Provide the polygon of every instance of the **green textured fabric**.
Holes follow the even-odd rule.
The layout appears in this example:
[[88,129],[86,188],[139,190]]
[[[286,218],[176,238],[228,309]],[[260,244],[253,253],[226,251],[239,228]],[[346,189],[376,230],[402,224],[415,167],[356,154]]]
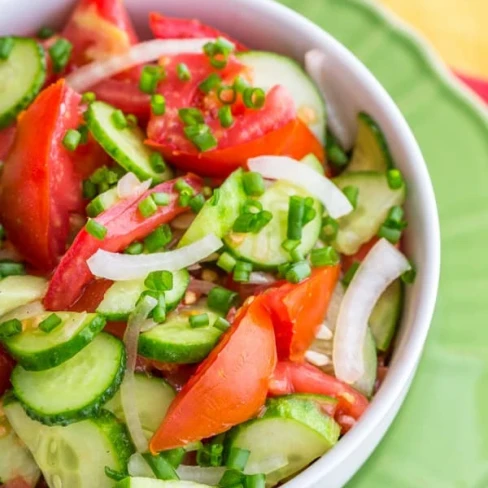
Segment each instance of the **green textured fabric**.
[[382,13],[365,0],[282,0],[285,4],[312,19],[344,44],[364,62],[390,93],[405,115],[421,147],[433,181],[441,220],[442,250],[442,268],[439,295],[435,316],[418,372],[403,407],[383,441],[365,465],[349,484],[349,488],[488,488],[488,165],[488,114],[485,108],[476,105],[433,66],[423,44],[387,20]]

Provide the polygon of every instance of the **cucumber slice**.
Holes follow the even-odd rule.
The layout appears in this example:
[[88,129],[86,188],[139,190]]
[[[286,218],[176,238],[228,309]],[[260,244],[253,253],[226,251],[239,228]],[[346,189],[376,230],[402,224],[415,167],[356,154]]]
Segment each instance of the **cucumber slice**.
[[11,480],[22,478],[31,487],[35,486],[40,476],[40,471],[31,454],[12,428],[8,420],[4,414],[1,414],[0,419],[0,483],[6,483]]
[[248,197],[244,191],[242,182],[243,170],[239,168],[227,178],[220,187],[217,201],[214,196],[206,202],[180,240],[178,247],[183,247],[201,239],[210,233],[222,238],[231,228],[240,213],[242,205]]
[[400,280],[396,280],[389,286],[377,302],[369,319],[369,325],[375,341],[377,349],[381,351],[386,351],[390,348],[391,341],[395,333],[401,313],[403,300],[403,288]]
[[126,478],[116,483],[115,488],[213,488],[208,485],[205,485],[188,481],[164,481],[155,479],[147,478],[143,478],[139,477],[137,478],[131,477],[133,478]]
[[[130,313],[134,310],[141,293],[147,289],[144,284],[144,279],[134,279],[136,280],[120,281],[116,282],[106,291],[102,301],[97,308],[97,312],[101,314],[109,320],[116,321],[123,321],[128,319]],[[173,273],[173,288],[166,292],[164,292],[167,310],[170,311],[177,307],[184,295],[190,280],[190,276],[186,268]]]
[[[183,364],[200,362],[207,356],[216,344],[223,332],[212,326],[219,315],[205,307],[198,306],[170,314],[165,323],[157,326],[148,331],[141,334],[139,338],[138,351],[141,356],[163,362]],[[192,328],[189,322],[190,315],[207,313],[209,317],[209,326]]]
[[240,61],[253,70],[253,86],[259,87],[267,91],[277,84],[282,85],[288,89],[294,100],[298,115],[308,126],[323,145],[325,141],[326,109],[324,100],[315,84],[302,68],[291,58],[270,52],[256,51],[248,51],[236,54]]
[[119,387],[125,370],[126,356],[124,345],[120,340],[109,334],[100,333],[90,344],[69,360],[54,368],[43,371],[27,371],[18,364],[14,369],[11,379],[15,394],[26,410],[30,417],[47,425],[66,425],[99,413],[103,404],[113,396]]
[[44,50],[34,39],[14,37],[13,40],[14,43],[12,51],[6,60],[0,60],[0,129],[6,127],[15,121],[17,115],[31,103],[40,91],[44,83],[46,75],[46,69],[45,54]]
[[23,321],[23,332],[5,340],[4,345],[9,352],[21,365],[25,370],[38,371],[54,368],[70,359],[92,341],[105,325],[105,319],[99,315],[90,313],[60,312],[56,314],[61,318],[62,323],[49,333],[44,332],[36,327],[40,322],[52,314],[49,312]]
[[[277,181],[269,187],[259,200],[265,210],[270,211],[273,215],[272,219],[258,234],[240,234],[231,232],[224,238],[224,242],[230,252],[240,259],[251,262],[258,269],[273,269],[282,264],[290,261],[290,254],[282,248],[282,244],[287,238],[287,224],[289,201],[290,196],[297,195],[304,197],[310,196],[306,191],[299,187],[284,181]],[[316,214],[315,218],[304,226],[301,242],[297,249],[304,255],[308,254],[318,240],[321,227],[322,205],[315,199],[314,207]]]
[[47,288],[47,281],[42,277],[23,275],[25,276],[8,276],[0,281],[0,317],[18,307],[22,306],[34,301],[39,300],[44,296]]
[[119,195],[116,187],[108,190],[96,196],[86,207],[86,212],[89,217],[95,217],[101,213],[107,210],[114,205],[120,201]]
[[346,170],[348,172],[369,171],[384,172],[393,167],[393,162],[386,139],[379,126],[372,117],[362,111],[358,116],[358,130],[351,160]]
[[151,178],[153,184],[170,179],[173,173],[168,166],[163,173],[158,173],[153,170],[150,163],[151,150],[144,143],[144,133],[139,127],[127,127],[123,129],[117,129],[112,121],[112,115],[116,109],[113,107],[101,101],[97,101],[90,104],[88,109],[85,113],[85,120],[89,129],[93,136],[108,154],[121,166],[128,171],[134,173],[141,181]]
[[[149,377],[144,374],[135,374],[135,390],[138,412],[142,427],[148,439],[155,433],[165,416],[166,412],[175,396],[175,391],[169,384],[162,379],[154,377]],[[119,390],[114,397],[105,404],[104,408],[112,412],[120,421],[125,422],[125,420]]]
[[377,356],[376,345],[372,334],[369,327],[366,334],[363,350],[363,354],[365,363],[365,368],[363,376],[355,383],[352,386],[357,390],[370,399],[373,393],[377,375]]
[[405,186],[396,190],[390,188],[385,174],[374,172],[343,173],[332,181],[341,189],[351,185],[359,188],[358,200],[356,209],[348,215],[339,219],[339,230],[334,245],[339,252],[348,255],[356,253],[363,244],[369,241],[374,237],[385,220],[391,207],[404,204],[406,193]]
[[245,470],[245,474],[254,474],[262,472],[262,464],[271,457],[281,456],[289,460],[287,465],[272,472],[267,475],[267,486],[273,486],[282,480],[296,473],[329,450],[338,440],[340,433],[340,426],[330,417],[323,414],[317,402],[291,395],[267,401],[267,408],[263,417],[249,421],[232,429],[229,436],[229,446],[249,450],[250,456]]
[[302,158],[301,162],[305,164],[321,175],[325,175],[325,171],[324,167],[317,157],[313,154],[308,154],[308,155],[303,158]]
[[132,452],[132,447],[124,425],[119,423],[111,413],[106,411],[101,411],[99,416],[78,422],[65,427],[57,426],[46,426],[28,417],[18,402],[14,402],[5,406],[5,412],[16,433],[29,449],[34,457],[50,487],[89,488],[110,488],[114,487],[114,481],[105,475],[105,466],[117,471],[125,472],[128,459]]

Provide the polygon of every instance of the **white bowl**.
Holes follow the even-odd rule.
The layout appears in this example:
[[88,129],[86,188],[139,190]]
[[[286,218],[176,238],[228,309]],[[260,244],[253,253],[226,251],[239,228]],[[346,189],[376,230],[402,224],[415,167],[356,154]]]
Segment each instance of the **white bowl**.
[[[440,257],[439,224],[434,194],[428,172],[419,148],[407,124],[396,105],[374,77],[346,48],[311,22],[289,9],[269,0],[126,0],[132,19],[142,36],[148,35],[147,13],[152,10],[179,17],[196,17],[227,32],[252,47],[284,53],[301,61],[306,51],[317,47],[330,55],[334,68],[330,74],[330,83],[338,85],[348,103],[350,117],[354,118],[360,109],[370,113],[384,130],[395,161],[407,180],[409,191],[406,207],[409,226],[406,232],[406,251],[417,266],[418,272],[414,285],[408,288],[401,327],[389,373],[370,407],[357,425],[328,453],[299,475],[286,484],[286,488],[337,487],[343,486],[359,468],[380,441],[396,414],[407,392],[420,358],[434,309],[438,284]],[[45,0],[37,2],[30,0],[0,1],[0,34],[31,34],[43,25],[60,25],[74,3],[74,0]]]

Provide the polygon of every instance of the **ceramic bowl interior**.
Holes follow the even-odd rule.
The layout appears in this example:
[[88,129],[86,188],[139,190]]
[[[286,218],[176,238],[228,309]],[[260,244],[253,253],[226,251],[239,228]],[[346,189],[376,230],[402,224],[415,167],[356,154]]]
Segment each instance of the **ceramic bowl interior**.
[[[405,238],[406,251],[418,268],[418,273],[414,286],[408,287],[401,326],[388,375],[370,407],[359,423],[328,453],[302,473],[286,484],[286,488],[340,487],[356,472],[378,443],[394,417],[408,389],[422,351],[434,308],[438,284],[440,247],[438,219],[434,195],[427,169],[415,139],[395,104],[369,71],[344,47],[314,24],[288,9],[270,0],[125,0],[132,18],[141,37],[149,37],[147,17],[149,11],[158,11],[171,16],[198,18],[227,32],[253,48],[279,52],[290,56],[301,62],[306,51],[316,47],[327,53],[332,63],[329,81],[332,87],[337,90],[347,107],[347,115],[352,122],[360,110],[370,113],[384,130],[396,164],[404,174],[408,185],[407,216],[409,223]],[[8,2],[0,0],[0,34],[32,34],[42,25],[60,26],[75,2],[71,0],[45,0],[38,2],[19,0]]]

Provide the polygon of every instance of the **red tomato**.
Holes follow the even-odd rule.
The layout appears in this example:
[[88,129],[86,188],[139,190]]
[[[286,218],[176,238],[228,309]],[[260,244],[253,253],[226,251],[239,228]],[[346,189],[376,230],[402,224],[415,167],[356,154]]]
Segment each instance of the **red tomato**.
[[1,179],[0,210],[5,228],[11,241],[29,263],[42,270],[51,270],[64,252],[69,229],[69,212],[79,210],[82,202],[80,178],[75,175],[73,164],[73,154],[63,146],[62,141],[68,129],[76,128],[78,124],[78,108],[80,97],[61,80],[43,91],[25,112],[19,117],[14,144],[5,162]]
[[[188,208],[178,206],[177,201],[178,192],[173,188],[176,179],[162,183],[138,197],[123,200],[95,218],[97,222],[107,228],[107,234],[103,240],[99,240],[92,236],[83,228],[79,233],[56,269],[43,302],[48,310],[64,310],[75,302],[82,292],[84,286],[93,278],[85,261],[99,249],[115,252],[121,251],[135,240],[143,238],[160,225],[170,221],[177,215],[188,210]],[[156,213],[147,218],[142,217],[138,209],[139,202],[155,192],[163,192],[171,194],[172,198],[170,204],[163,207],[159,207]],[[201,179],[194,175],[186,175],[183,179],[197,191],[201,189]]]
[[138,39],[122,0],[80,0],[62,32],[62,36],[72,43],[73,49],[70,61],[75,65],[82,65],[95,60],[104,59],[124,52],[133,44],[137,43]]
[[215,28],[204,24],[198,20],[194,19],[186,19],[167,17],[155,12],[151,12],[149,18],[150,27],[154,37],[164,39],[210,38],[224,37],[234,43],[237,51],[246,51],[249,49],[239,42]]
[[0,161],[4,161],[7,156],[11,147],[12,147],[14,141],[16,128],[14,125],[0,130]]
[[195,373],[173,401],[165,418],[150,442],[150,449],[153,453],[163,450],[174,448],[224,432],[233,426],[249,419],[256,415],[264,404],[269,380],[276,363],[276,354],[273,329],[269,315],[264,307],[262,297],[256,297],[253,301],[243,307],[238,314],[231,328],[224,336],[219,344],[201,364]]
[[317,368],[309,364],[303,363],[295,363],[287,361],[278,362],[269,386],[269,396],[278,396],[296,393],[303,393],[320,394],[330,396],[338,400],[338,405],[337,412],[338,416],[345,415],[358,420],[367,408],[369,403],[365,396],[360,393],[350,386],[344,383],[332,376],[326,374]]
[[78,300],[69,307],[68,310],[76,312],[95,312],[98,306],[103,299],[105,293],[113,283],[113,281],[104,279],[94,279],[85,286]]
[[15,364],[14,360],[10,357],[4,349],[0,345],[0,395],[1,397],[10,386],[10,376],[12,371]]
[[31,488],[31,484],[24,480],[24,479],[20,477],[15,479],[7,481],[5,484],[1,484],[3,488]]
[[305,353],[312,343],[321,324],[325,317],[331,296],[336,285],[340,271],[340,266],[328,266],[312,270],[312,274],[309,278],[298,284],[286,283],[280,286],[268,289],[264,294],[267,306],[272,318],[275,331],[277,350],[279,359],[290,359],[294,361],[302,361]]
[[295,126],[293,131],[288,138],[284,140],[284,145],[280,150],[279,155],[289,156],[294,159],[299,160],[311,153],[315,155],[319,160],[320,162],[324,163],[325,159],[325,155],[324,148],[314,134],[310,131],[309,127],[300,119],[298,117],[295,121]]

